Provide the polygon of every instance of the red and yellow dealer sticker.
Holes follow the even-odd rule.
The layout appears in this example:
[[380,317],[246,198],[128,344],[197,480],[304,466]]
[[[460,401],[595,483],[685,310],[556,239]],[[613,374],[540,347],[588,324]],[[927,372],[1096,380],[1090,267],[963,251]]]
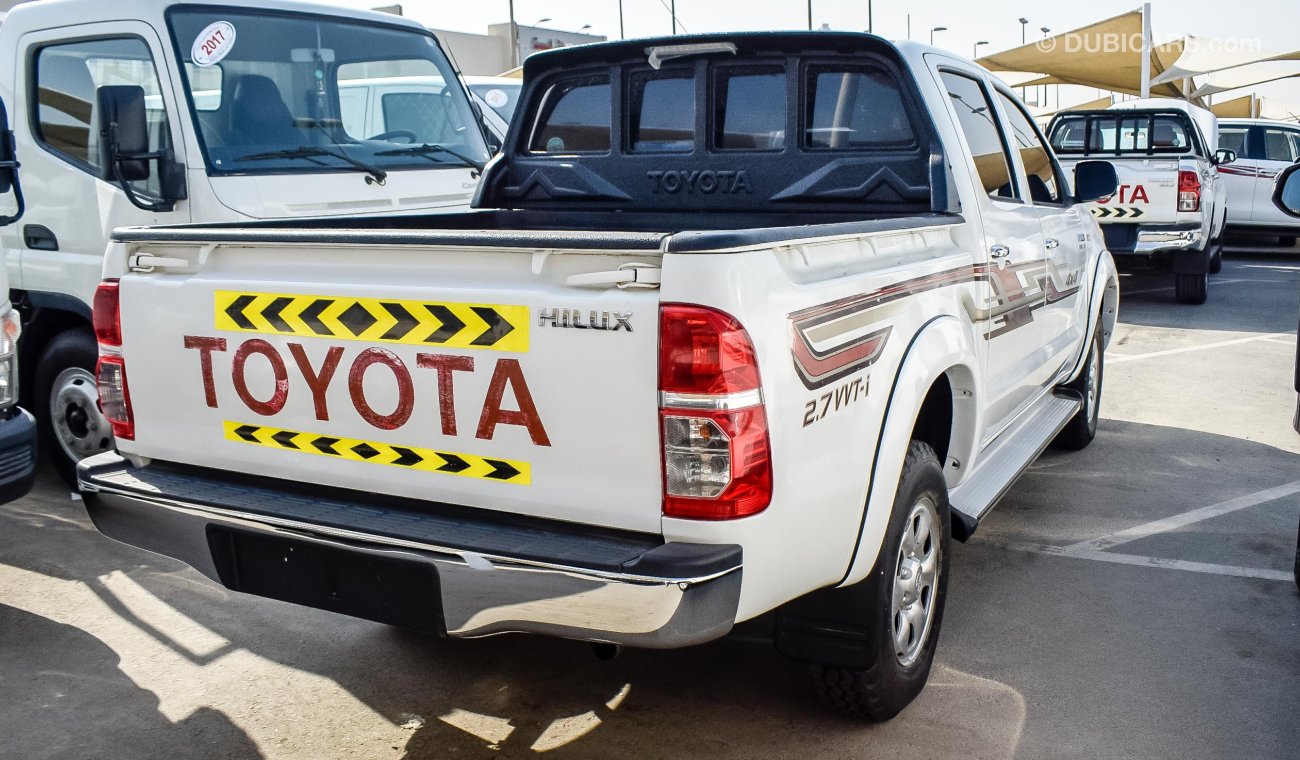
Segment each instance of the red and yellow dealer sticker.
[[215,291],[215,327],[220,330],[289,336],[329,338],[384,343],[526,353],[529,346],[529,308],[521,305],[481,304],[234,291]]

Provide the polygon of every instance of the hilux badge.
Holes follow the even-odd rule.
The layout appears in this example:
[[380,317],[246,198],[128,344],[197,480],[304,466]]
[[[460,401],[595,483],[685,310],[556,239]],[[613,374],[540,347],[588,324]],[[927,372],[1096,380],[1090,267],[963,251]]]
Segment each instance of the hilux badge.
[[620,330],[633,331],[630,322],[633,312],[604,311],[561,308],[540,308],[539,313],[538,325],[567,328],[619,331]]

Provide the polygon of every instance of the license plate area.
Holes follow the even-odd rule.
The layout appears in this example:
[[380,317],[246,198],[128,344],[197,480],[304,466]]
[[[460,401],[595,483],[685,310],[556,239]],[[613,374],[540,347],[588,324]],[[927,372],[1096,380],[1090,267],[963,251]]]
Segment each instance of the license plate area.
[[445,636],[437,571],[431,564],[354,549],[339,548],[296,539],[260,534],[210,525],[206,533],[221,583],[232,590],[424,632]]

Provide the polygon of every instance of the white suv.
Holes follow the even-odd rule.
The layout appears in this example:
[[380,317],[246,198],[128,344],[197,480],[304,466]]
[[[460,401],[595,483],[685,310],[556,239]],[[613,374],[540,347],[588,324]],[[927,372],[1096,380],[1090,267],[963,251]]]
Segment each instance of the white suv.
[[1300,219],[1285,214],[1272,203],[1274,182],[1279,172],[1300,159],[1300,124],[1263,119],[1225,119],[1220,121],[1220,147],[1236,151],[1237,159],[1233,164],[1218,167],[1228,191],[1227,223],[1236,230],[1277,234],[1282,245],[1293,246],[1300,232]]

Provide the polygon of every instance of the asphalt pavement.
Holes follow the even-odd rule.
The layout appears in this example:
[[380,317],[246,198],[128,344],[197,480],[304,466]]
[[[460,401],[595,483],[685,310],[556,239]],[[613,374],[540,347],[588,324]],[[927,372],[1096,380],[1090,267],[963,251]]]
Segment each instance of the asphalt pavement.
[[0,758],[191,758],[682,758],[1110,758],[1275,760],[1300,755],[1300,595],[1290,577],[1300,505],[1300,436],[1290,427],[1297,397],[1291,386],[1300,295],[1300,254],[1233,253],[1212,283],[1207,305],[1175,305],[1169,275],[1129,274],[1122,283],[1121,324],[1107,354],[1100,431],[1092,447],[1077,453],[1048,452],[1024,476],[970,542],[956,547],[937,665],[922,697],[890,724],[857,724],[821,710],[801,667],[774,654],[756,625],[709,645],[676,652],[627,651],[613,661],[600,661],[581,643],[521,636],[449,642],[224,590],[179,563],[112,542],[93,531],[79,500],[46,471],[31,496],[0,509]]

